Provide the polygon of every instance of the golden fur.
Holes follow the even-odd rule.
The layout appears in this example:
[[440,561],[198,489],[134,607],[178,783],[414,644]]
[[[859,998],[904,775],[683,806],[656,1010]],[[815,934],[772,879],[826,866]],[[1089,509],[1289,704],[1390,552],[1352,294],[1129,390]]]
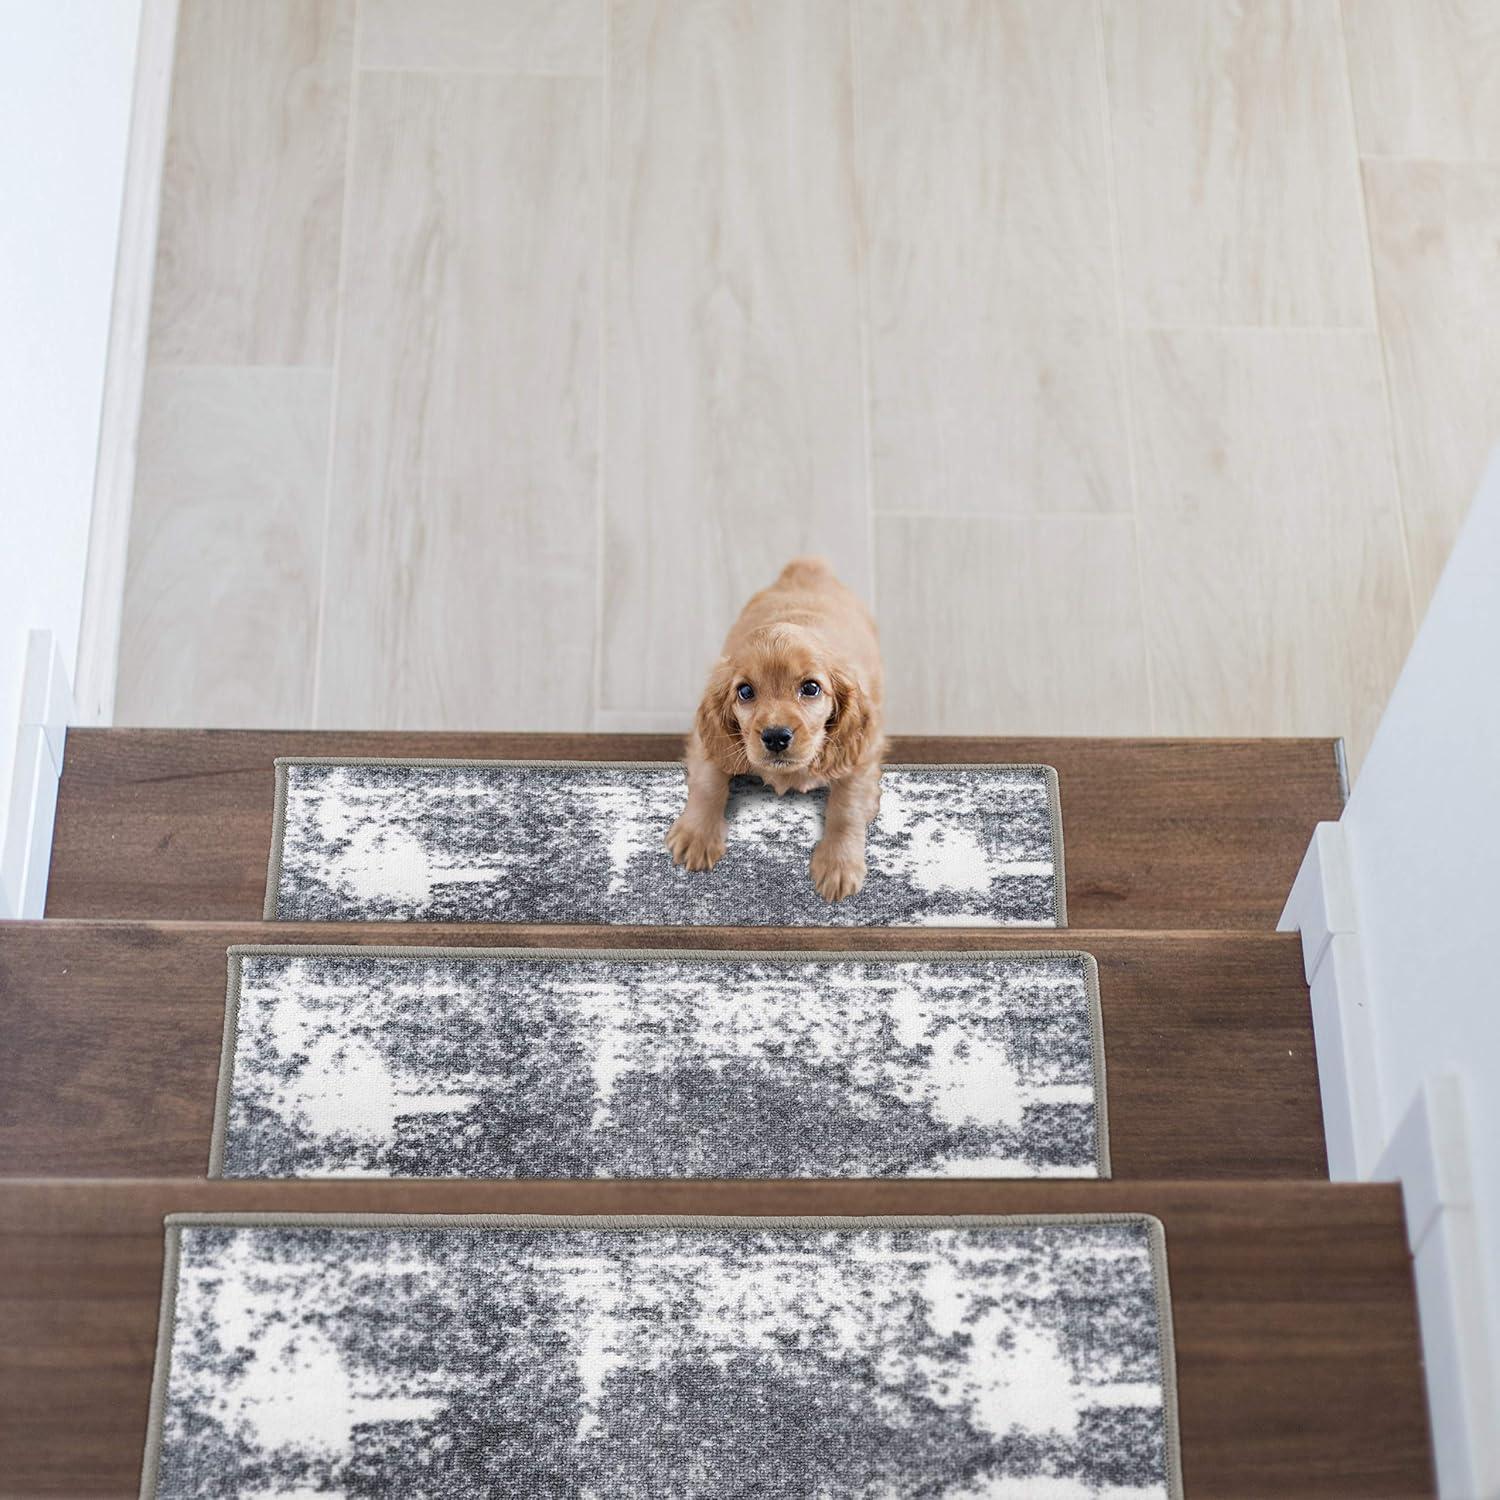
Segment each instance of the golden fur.
[[[865,881],[865,830],[878,809],[882,732],[883,682],[875,625],[870,613],[821,560],[804,558],[789,562],[773,585],[752,596],[730,631],[699,705],[687,752],[688,801],[665,840],[675,862],[692,870],[711,869],[725,851],[724,811],[730,776],[753,774],[780,793],[829,787],[825,834],[813,853],[809,871],[822,897],[835,902],[855,893]],[[777,731],[791,731],[790,744],[776,749]]]

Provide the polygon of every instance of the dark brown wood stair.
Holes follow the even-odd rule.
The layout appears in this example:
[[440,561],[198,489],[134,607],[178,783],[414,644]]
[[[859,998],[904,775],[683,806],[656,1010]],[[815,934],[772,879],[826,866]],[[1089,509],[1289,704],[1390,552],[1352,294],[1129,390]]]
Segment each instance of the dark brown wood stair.
[[[1274,929],[1315,822],[1338,818],[1343,802],[1335,742],[1324,740],[1128,740],[926,738],[898,737],[892,742],[892,761],[1048,763],[1058,770],[1063,810],[1070,926],[1075,929]],[[262,914],[272,821],[275,756],[344,755],[615,760],[680,758],[683,741],[673,736],[110,730],[71,730],[60,791],[47,908],[48,917],[255,921]]]
[[[675,759],[680,740],[656,736],[342,734],[103,730],[69,732],[45,922],[0,924],[0,1495],[134,1496],[138,1489],[159,1302],[164,1213],[221,1209],[399,1212],[838,1214],[1152,1212],[1165,1223],[1177,1347],[1184,1474],[1189,1497],[1405,1499],[1434,1493],[1419,1348],[1399,1190],[1327,1183],[1307,995],[1298,938],[1272,931],[1314,825],[1342,808],[1340,764],[1331,741],[897,740],[893,760],[1047,762],[1059,769],[1072,926],[1067,930],[704,929],[263,924],[261,920],[277,754],[614,759]],[[876,1181],[802,1182],[209,1182],[204,1180],[223,1015],[226,947],[253,942],[850,950],[1081,948],[1100,964],[1115,1180],[1110,1182]]]
[[169,1180],[0,1182],[0,1318],[8,1332],[0,1346],[0,1481],[10,1495],[127,1496],[137,1493],[157,1319],[165,1213],[212,1210],[479,1213],[1002,1213],[1140,1211],[1156,1214],[1165,1225],[1176,1337],[1185,1492],[1195,1500],[1309,1500],[1313,1497],[1396,1500],[1432,1494],[1425,1412],[1399,1194],[1395,1187],[1318,1184],[996,1183],[841,1182],[833,1183],[199,1183]]
[[[1090,934],[1086,945],[1049,933],[963,929],[707,929],[506,927],[502,943],[523,947],[810,948],[1015,950],[1060,944],[1087,947],[1100,967],[1114,1174],[1118,1178],[1307,1178],[1327,1175],[1300,942],[1294,934]],[[206,1167],[223,1024],[227,947],[241,942],[496,946],[496,928],[395,924],[339,925],[49,922],[14,925],[0,944],[0,994],[19,998],[0,1007],[0,1175],[201,1175]]]

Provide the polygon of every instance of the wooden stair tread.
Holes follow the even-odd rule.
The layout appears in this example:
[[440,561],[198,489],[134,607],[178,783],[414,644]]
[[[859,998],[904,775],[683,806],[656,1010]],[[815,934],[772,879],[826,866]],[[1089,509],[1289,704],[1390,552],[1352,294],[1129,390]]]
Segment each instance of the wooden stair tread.
[[[1319,1183],[1325,1164],[1309,1009],[1298,938],[1272,930],[1316,822],[1339,816],[1344,794],[1335,744],[1325,740],[896,739],[894,761],[1048,762],[1060,772],[1071,929],[694,929],[261,923],[277,754],[559,759],[676,759],[682,741],[666,736],[71,730],[58,807],[46,922],[0,926],[0,1412],[0,1495],[134,1496],[138,1483],[158,1314],[164,1213],[190,1211],[836,1214],[1149,1212],[1165,1223],[1176,1332],[1186,1493],[1202,1497],[1430,1497],[1433,1480],[1411,1273],[1398,1187]],[[946,1181],[210,1182],[204,1180],[222,1027],[226,947],[239,943],[892,950],[1074,948],[1094,953],[1101,971],[1115,1180],[1107,1183]]]
[[1114,1173],[1119,1178],[1318,1178],[1326,1175],[1315,1058],[1299,939],[1293,934],[1066,934],[970,929],[701,929],[418,926],[406,924],[331,925],[48,922],[11,924],[0,940],[0,1171],[10,1176],[200,1176],[206,1168],[222,1033],[226,947],[236,943],[349,943],[433,946],[796,948],[1015,950],[1051,946],[1078,947],[1095,955],[1100,972]]
[[164,1213],[188,1211],[636,1213],[1008,1213],[1129,1211],[1155,1213],[1165,1224],[1177,1346],[1185,1484],[1194,1500],[1321,1497],[1397,1500],[1433,1494],[1418,1341],[1399,1189],[1385,1185],[1145,1183],[1071,1184],[813,1183],[716,1184],[327,1182],[286,1184],[123,1181],[0,1182],[0,1406],[11,1419],[0,1431],[0,1485],[25,1495],[134,1496],[138,1485],[158,1310]]
[[[1328,740],[1143,740],[896,737],[891,748],[893,761],[1048,762],[1059,772],[1064,817],[1069,913],[1073,928],[1274,928],[1316,821],[1339,817],[1342,793],[1335,742]],[[272,822],[274,757],[287,754],[564,759],[676,759],[683,745],[679,736],[82,729],[69,731],[58,807],[46,914],[59,917],[253,921],[261,916]]]

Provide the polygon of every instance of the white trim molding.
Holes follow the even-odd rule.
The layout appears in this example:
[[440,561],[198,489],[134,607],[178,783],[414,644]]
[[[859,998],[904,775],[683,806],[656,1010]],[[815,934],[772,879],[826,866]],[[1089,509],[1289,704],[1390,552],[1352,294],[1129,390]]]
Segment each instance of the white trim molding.
[[1489,1347],[1486,1270],[1473,1190],[1468,1120],[1461,1078],[1454,1072],[1427,1075],[1394,1130],[1387,1130],[1376,1036],[1345,831],[1339,822],[1318,824],[1277,927],[1300,932],[1310,996],[1330,1177],[1342,1181],[1396,1181],[1402,1186],[1420,1324],[1439,1491],[1444,1500],[1500,1500],[1500,1390]]
[[1500,1495],[1500,1397],[1483,1332],[1488,1314],[1482,1243],[1475,1211],[1468,1124],[1462,1081],[1457,1074],[1429,1075],[1412,1100],[1373,1174],[1375,1179],[1399,1181],[1403,1184],[1409,1245],[1412,1253],[1440,1494],[1447,1500],[1496,1500]]
[[14,767],[5,818],[3,847],[0,851],[0,917],[40,918],[44,910],[58,789],[62,771],[67,726],[73,715],[72,696],[65,665],[52,632],[32,629],[28,637]]
[[179,0],[143,0],[121,215],[76,670],[76,697],[80,723],[109,724],[113,715],[139,425],[148,351],[150,318]]
[[1368,1180],[1384,1147],[1383,1114],[1377,1052],[1357,928],[1357,915],[1343,829],[1338,822],[1318,823],[1278,925],[1278,930],[1300,932],[1311,1003],[1330,1176],[1335,1182]]

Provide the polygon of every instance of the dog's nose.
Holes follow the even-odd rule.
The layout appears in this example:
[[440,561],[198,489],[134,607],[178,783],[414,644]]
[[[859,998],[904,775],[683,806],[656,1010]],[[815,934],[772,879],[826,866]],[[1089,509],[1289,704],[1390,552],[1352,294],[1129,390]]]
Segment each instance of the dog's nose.
[[779,754],[785,751],[791,743],[793,738],[793,730],[783,726],[772,726],[763,730],[761,734],[763,744],[768,752],[775,754]]

